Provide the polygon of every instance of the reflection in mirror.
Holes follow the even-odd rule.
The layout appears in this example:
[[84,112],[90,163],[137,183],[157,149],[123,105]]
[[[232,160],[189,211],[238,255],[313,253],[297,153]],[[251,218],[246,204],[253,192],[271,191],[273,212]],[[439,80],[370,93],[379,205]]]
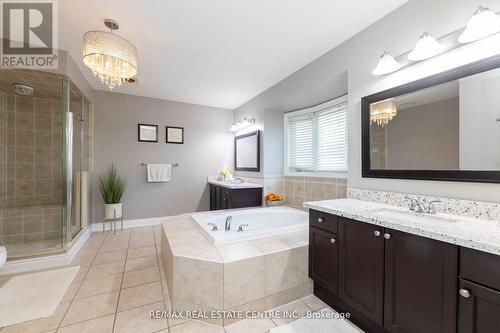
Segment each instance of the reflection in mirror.
[[370,104],[370,168],[374,170],[469,170],[496,171],[500,170],[500,69],[495,69],[381,101]]
[[260,171],[259,160],[260,149],[259,136],[259,131],[254,132],[235,137],[235,170],[240,171]]

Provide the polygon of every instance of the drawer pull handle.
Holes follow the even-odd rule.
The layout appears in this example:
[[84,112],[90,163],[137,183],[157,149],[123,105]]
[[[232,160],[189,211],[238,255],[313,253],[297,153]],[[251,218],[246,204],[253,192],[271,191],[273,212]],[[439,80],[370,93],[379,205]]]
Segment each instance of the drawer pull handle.
[[460,289],[459,292],[460,296],[462,296],[464,298],[469,298],[471,295],[470,291],[467,289]]
[[391,234],[387,233],[385,233],[384,236],[385,239],[389,240],[391,238]]
[[377,237],[380,237],[381,236],[381,232],[379,230],[375,230],[377,231],[374,231],[374,235]]
[[330,243],[334,244],[336,241],[334,238],[331,238],[330,241]]
[[317,219],[318,223],[320,223],[324,222],[324,219],[320,217],[320,218]]

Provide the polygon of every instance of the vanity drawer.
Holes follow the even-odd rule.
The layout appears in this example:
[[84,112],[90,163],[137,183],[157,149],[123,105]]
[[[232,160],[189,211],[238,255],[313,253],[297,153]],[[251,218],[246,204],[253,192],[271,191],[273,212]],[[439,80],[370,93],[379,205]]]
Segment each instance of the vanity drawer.
[[500,290],[500,256],[488,253],[462,247],[460,251],[460,275],[462,279],[466,279],[495,289]]
[[335,233],[339,232],[338,231],[338,227],[339,217],[334,215],[314,210],[310,209],[309,212],[309,216],[310,226],[311,226],[327,231]]

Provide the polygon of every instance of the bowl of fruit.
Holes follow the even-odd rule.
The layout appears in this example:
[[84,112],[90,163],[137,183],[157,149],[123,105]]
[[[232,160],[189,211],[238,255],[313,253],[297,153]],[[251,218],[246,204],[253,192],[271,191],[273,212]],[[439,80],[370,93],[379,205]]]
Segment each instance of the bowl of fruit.
[[272,193],[269,193],[265,196],[266,204],[269,207],[282,206],[284,202],[284,196],[281,194],[279,194],[271,192]]

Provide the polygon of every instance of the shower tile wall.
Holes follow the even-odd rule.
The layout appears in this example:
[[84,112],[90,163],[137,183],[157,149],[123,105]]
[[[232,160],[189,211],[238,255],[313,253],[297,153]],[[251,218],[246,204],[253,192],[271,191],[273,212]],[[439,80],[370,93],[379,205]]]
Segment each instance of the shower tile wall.
[[6,98],[6,107],[2,113],[2,123],[8,125],[3,127],[2,136],[0,140],[0,152],[4,151],[2,161],[2,180],[5,184],[5,197],[0,194],[1,210],[0,236],[2,244],[13,244],[26,243],[59,238],[61,233],[60,222],[62,179],[62,166],[61,162],[62,146],[62,121],[59,105],[60,101],[51,99],[18,96],[8,94]]

